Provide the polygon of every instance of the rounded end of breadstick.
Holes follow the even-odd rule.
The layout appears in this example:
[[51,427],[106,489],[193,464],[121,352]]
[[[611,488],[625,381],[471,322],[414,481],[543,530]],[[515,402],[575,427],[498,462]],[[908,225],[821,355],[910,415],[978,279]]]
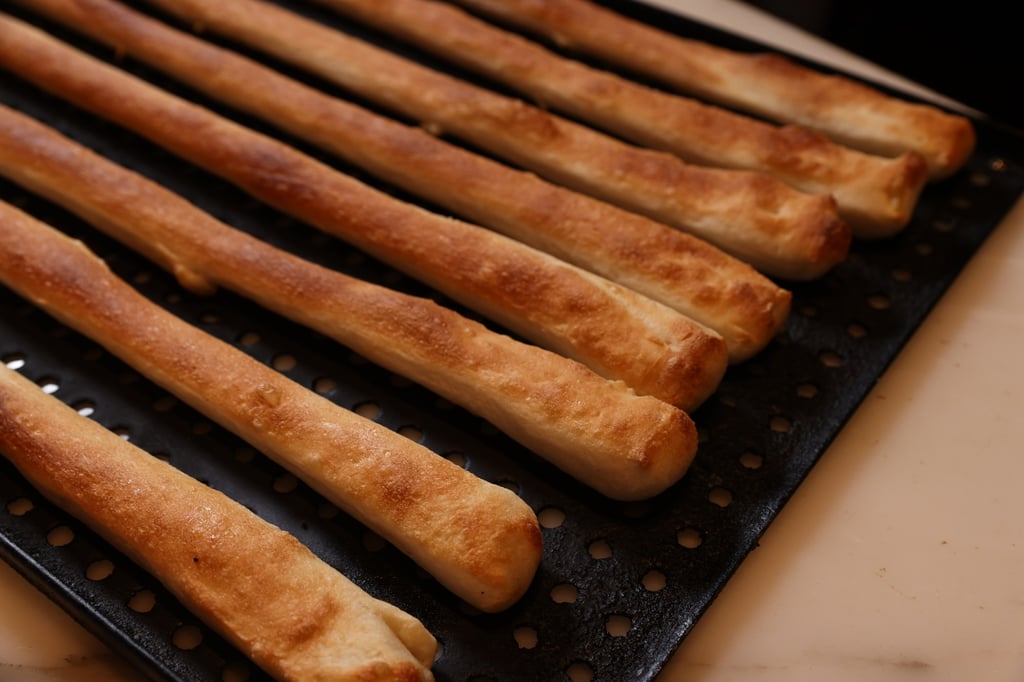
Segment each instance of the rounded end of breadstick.
[[766,279],[759,287],[756,280],[743,284],[735,294],[747,302],[743,307],[747,314],[722,333],[728,340],[728,361],[730,365],[738,364],[750,359],[764,349],[773,338],[784,328],[792,307],[792,293],[788,290],[777,286]]
[[911,151],[886,161],[876,173],[864,176],[860,188],[852,187],[852,192],[860,194],[865,200],[860,205],[854,201],[842,205],[841,215],[851,226],[854,237],[862,239],[879,239],[893,236],[898,233],[909,223],[921,193],[928,180],[929,171],[927,162],[921,154]]
[[729,352],[725,339],[718,333],[695,323],[677,325],[671,349],[662,356],[661,361],[650,367],[643,378],[642,385],[651,389],[643,392],[663,400],[687,412],[694,410],[711,395],[720,383],[728,366]]
[[945,114],[940,125],[941,133],[937,135],[933,143],[933,148],[925,156],[928,167],[929,180],[936,181],[946,179],[961,169],[974,151],[977,141],[976,131],[971,121],[963,116]]
[[776,245],[775,249],[778,257],[755,267],[772,276],[791,281],[807,281],[819,278],[848,257],[853,235],[851,225],[840,217],[835,199],[830,195],[819,195],[805,194],[799,206],[793,212],[779,215],[777,219],[791,222],[790,227]]

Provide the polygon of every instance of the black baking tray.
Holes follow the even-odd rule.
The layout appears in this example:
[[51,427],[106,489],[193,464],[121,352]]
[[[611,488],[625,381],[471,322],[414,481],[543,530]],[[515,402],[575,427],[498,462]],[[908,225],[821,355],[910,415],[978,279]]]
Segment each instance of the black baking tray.
[[[321,336],[227,292],[200,298],[181,289],[172,277],[67,213],[0,180],[0,197],[81,239],[149,298],[348,408],[356,409],[462,463],[479,476],[512,488],[541,515],[545,546],[541,567],[525,598],[502,614],[479,614],[445,591],[413,563],[276,465],[86,340],[0,286],[0,359],[93,418],[292,533],[374,596],[390,601],[421,619],[441,643],[434,671],[439,680],[648,680],[654,678],[923,319],[1024,189],[1024,143],[1018,133],[978,119],[978,149],[957,176],[927,188],[908,228],[893,240],[855,244],[849,259],[824,278],[807,284],[784,283],[794,292],[794,311],[785,329],[757,358],[729,370],[717,392],[693,416],[702,434],[699,454],[684,479],[664,494],[643,503],[615,503],[583,487],[475,416]],[[4,459],[0,463],[0,555],[146,676],[160,680],[266,679],[263,673],[201,624],[152,578],[74,519],[47,502]],[[365,255],[251,199],[234,188],[132,135],[36,90],[7,74],[0,74],[0,100],[55,126],[94,149],[169,186],[225,221],[321,264],[463,309]],[[610,6],[671,31],[737,49],[758,49],[754,43],[671,14],[625,1]],[[110,52],[23,12],[11,11],[106,59]],[[434,65],[432,59],[311,9],[309,13]],[[181,94],[222,109],[131,61],[120,65]],[[370,178],[286,136],[292,143],[370,182]],[[105,559],[115,570],[101,579],[90,569]],[[183,627],[202,634],[199,644],[183,639]],[[74,537],[68,544],[54,541],[56,531]],[[139,595],[151,597],[152,608],[139,608]],[[263,131],[259,122],[224,112]]]

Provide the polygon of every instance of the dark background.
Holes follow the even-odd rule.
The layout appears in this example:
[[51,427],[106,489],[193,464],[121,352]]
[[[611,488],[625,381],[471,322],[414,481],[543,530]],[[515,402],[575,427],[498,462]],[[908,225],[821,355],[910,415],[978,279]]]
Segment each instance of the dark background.
[[744,0],[749,4],[775,15],[875,63],[988,115],[997,121],[1024,131],[1024,33],[1013,9],[1018,3],[987,0],[971,2],[917,2],[902,0],[831,1],[827,0]]

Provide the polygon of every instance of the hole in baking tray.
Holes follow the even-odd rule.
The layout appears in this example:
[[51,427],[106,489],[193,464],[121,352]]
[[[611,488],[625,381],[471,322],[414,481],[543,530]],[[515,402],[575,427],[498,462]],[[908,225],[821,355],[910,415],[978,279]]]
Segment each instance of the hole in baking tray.
[[377,534],[368,530],[363,533],[362,540],[363,547],[370,552],[375,552],[383,550],[387,545],[387,541]]
[[868,330],[863,324],[856,322],[850,322],[846,328],[847,334],[854,339],[861,339],[867,336]]
[[890,306],[890,301],[889,297],[883,294],[873,294],[867,297],[867,302],[870,307],[876,310],[887,310]]
[[535,628],[527,626],[521,626],[513,629],[513,636],[519,649],[532,649],[536,647],[538,642],[538,633]]
[[818,314],[818,310],[815,306],[808,304],[803,304],[798,309],[799,314],[805,317],[812,318],[816,317]]
[[109,559],[102,559],[92,562],[87,566],[85,574],[88,579],[94,581],[100,581],[105,579],[114,573],[114,564]]
[[251,463],[256,458],[256,450],[250,447],[241,447],[234,450],[233,457],[235,461],[245,464]]
[[153,410],[160,413],[165,413],[174,409],[177,405],[179,401],[174,395],[165,395],[153,402],[152,407]]
[[210,422],[205,420],[201,420],[194,423],[191,430],[194,435],[205,435],[210,433],[213,429],[213,424]]
[[931,227],[935,230],[944,233],[951,232],[955,226],[955,221],[951,218],[941,218],[931,221]]
[[220,323],[220,317],[218,314],[211,312],[207,312],[201,314],[199,319],[201,323],[210,325]]
[[468,465],[468,460],[464,453],[457,451],[452,451],[444,454],[443,456],[457,466],[464,468]]
[[932,254],[933,248],[931,244],[926,242],[919,242],[914,245],[914,251],[918,254],[924,256],[928,256]]
[[815,384],[807,382],[799,384],[796,388],[796,396],[807,399],[814,398],[818,393],[818,388]]
[[779,433],[785,433],[789,432],[792,426],[792,422],[790,418],[782,415],[775,415],[770,419],[769,428],[773,431]]
[[285,372],[293,370],[298,364],[296,359],[293,355],[286,353],[282,353],[274,356],[271,361],[271,366],[275,369],[281,372]]
[[279,493],[290,493],[296,490],[298,486],[298,480],[293,474],[285,473],[275,478],[273,482],[273,489]]
[[613,637],[624,637],[629,633],[632,623],[630,618],[621,614],[612,614],[606,619],[605,628],[609,635]]
[[541,509],[537,516],[540,524],[543,528],[551,529],[560,527],[564,523],[566,516],[564,511],[556,507],[546,507]]
[[894,268],[890,274],[893,280],[899,282],[908,282],[912,280],[912,274],[910,271],[903,268]]
[[422,430],[415,426],[411,425],[405,425],[398,428],[397,432],[403,436],[414,442],[419,443],[422,441],[424,434]]
[[51,395],[56,393],[59,389],[59,382],[54,377],[45,377],[39,380],[38,384],[44,393]]
[[991,183],[991,179],[986,173],[976,172],[970,176],[969,180],[972,185],[976,187],[986,187]]
[[742,453],[739,458],[740,464],[747,469],[755,470],[760,469],[763,464],[763,456],[749,450]]
[[698,529],[691,527],[687,527],[677,531],[677,541],[680,546],[689,549],[697,549],[703,542],[703,538],[701,533]]
[[259,343],[261,339],[259,333],[252,331],[247,331],[238,336],[238,343],[243,346],[250,347]]
[[138,613],[148,613],[155,607],[156,601],[155,593],[147,589],[143,589],[132,595],[127,604],[130,609]]
[[717,506],[723,508],[727,507],[732,503],[733,497],[732,492],[722,487],[714,487],[709,492],[707,497],[708,501]]
[[144,285],[150,283],[152,280],[152,272],[144,270],[135,274],[132,278],[132,282],[137,285]]
[[7,511],[14,516],[22,516],[28,513],[34,508],[34,504],[30,499],[23,497],[10,501],[7,505]]
[[566,669],[566,673],[571,682],[592,682],[594,675],[593,668],[589,663],[582,661],[576,661]]
[[552,588],[550,592],[550,596],[553,602],[562,604],[567,603],[575,603],[578,598],[578,588],[570,583],[560,583]]
[[221,677],[222,682],[245,682],[251,678],[251,669],[249,665],[242,661],[234,661],[227,664],[223,669]]
[[322,377],[315,380],[313,384],[314,391],[322,395],[329,394],[337,388],[337,381],[328,377]]
[[950,201],[950,205],[957,209],[961,210],[965,210],[969,209],[972,205],[972,201],[968,198],[962,195],[955,195]]
[[378,403],[371,401],[366,401],[354,405],[353,412],[367,419],[375,420],[381,416],[382,410]]
[[321,502],[317,508],[317,514],[320,519],[331,519],[337,517],[340,512],[339,508],[333,504],[328,502]]
[[96,406],[94,402],[87,399],[74,402],[70,405],[80,416],[88,417],[94,414]]
[[72,529],[65,525],[60,525],[52,529],[46,534],[47,543],[54,547],[61,547],[66,546],[74,540],[75,535]]
[[110,429],[113,433],[117,435],[122,439],[126,441],[130,441],[130,430],[125,426],[117,426]]
[[175,630],[172,636],[172,641],[175,646],[182,650],[192,650],[199,646],[203,640],[203,636],[201,631],[196,625],[187,624],[179,627]]
[[732,394],[723,393],[718,396],[719,403],[725,406],[730,407],[734,407],[738,404],[736,396]]
[[665,588],[667,581],[665,574],[657,570],[648,571],[642,578],[641,583],[646,591],[653,592],[657,592]]
[[819,360],[824,367],[835,368],[842,367],[844,363],[842,357],[834,351],[827,350],[821,352],[819,355]]
[[178,292],[170,292],[163,297],[166,303],[173,305],[177,304],[181,302],[182,298],[181,294]]
[[611,546],[607,541],[603,539],[592,541],[588,546],[588,552],[593,559],[598,560],[607,559],[612,557],[613,553]]
[[22,353],[12,353],[3,356],[2,360],[6,367],[13,370],[19,370],[24,367],[27,361],[27,357]]

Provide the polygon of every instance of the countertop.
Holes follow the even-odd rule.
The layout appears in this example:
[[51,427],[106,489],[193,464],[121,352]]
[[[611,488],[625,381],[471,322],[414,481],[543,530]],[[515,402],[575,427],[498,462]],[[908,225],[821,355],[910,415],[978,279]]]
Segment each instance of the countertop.
[[[828,680],[1017,682],[1024,679],[1024,532],[1023,458],[1024,422],[1017,414],[1024,401],[1024,361],[1019,350],[1024,331],[1024,201],[1020,201],[978,252],[839,435],[660,675],[659,682],[688,682]],[[0,681],[128,682],[139,676],[4,563],[0,562]],[[746,6],[722,0],[650,0],[655,4],[928,97],[936,95]]]

